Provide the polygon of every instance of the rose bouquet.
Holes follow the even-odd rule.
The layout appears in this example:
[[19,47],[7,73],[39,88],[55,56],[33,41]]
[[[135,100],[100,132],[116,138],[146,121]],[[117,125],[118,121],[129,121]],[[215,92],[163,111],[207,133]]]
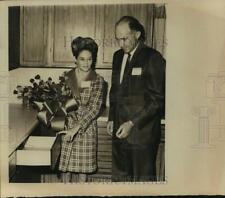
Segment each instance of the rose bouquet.
[[68,113],[77,109],[77,101],[73,98],[71,90],[68,86],[66,82],[66,71],[59,77],[59,82],[57,83],[53,82],[52,78],[48,77],[47,81],[42,80],[40,75],[38,74],[33,78],[30,79],[31,85],[26,86],[22,86],[18,85],[15,91],[14,89],[14,94],[17,94],[17,97],[23,99],[23,104],[27,107],[33,106],[32,107],[38,110],[37,118],[41,122],[47,126],[50,127],[56,131],[59,131],[64,129]]
[[71,97],[71,91],[65,82],[66,76],[65,77],[66,73],[65,71],[62,76],[59,76],[59,83],[57,83],[53,82],[51,77],[48,78],[47,81],[42,80],[39,74],[32,78],[30,80],[31,85],[25,86],[18,85],[14,91],[15,92],[13,93],[19,95],[16,97],[21,98],[28,98],[29,102],[29,103],[33,103],[34,101],[39,102],[44,102],[50,100],[58,101],[62,101],[69,97]]

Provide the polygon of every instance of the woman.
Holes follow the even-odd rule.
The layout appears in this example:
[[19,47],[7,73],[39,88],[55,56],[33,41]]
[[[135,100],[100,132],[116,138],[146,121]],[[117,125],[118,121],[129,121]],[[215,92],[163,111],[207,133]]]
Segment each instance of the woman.
[[78,37],[71,42],[72,52],[76,60],[76,67],[67,73],[67,83],[71,90],[76,101],[77,101],[78,107],[77,111],[72,112],[68,117],[66,135],[62,136],[62,143],[61,154],[59,164],[59,170],[63,172],[63,181],[66,182],[71,181],[72,174],[76,174],[79,178],[78,182],[83,182],[87,181],[87,174],[95,172],[97,168],[97,120],[103,101],[104,79],[94,71],[97,57],[98,46],[93,39]]

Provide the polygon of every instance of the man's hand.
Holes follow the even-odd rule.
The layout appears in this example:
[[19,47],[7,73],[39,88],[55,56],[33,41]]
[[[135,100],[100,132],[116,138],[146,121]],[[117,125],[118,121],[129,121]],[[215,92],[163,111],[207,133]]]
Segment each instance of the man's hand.
[[134,125],[132,122],[133,121],[128,121],[124,123],[119,127],[119,128],[116,133],[116,136],[121,139],[125,138],[129,135],[130,131]]
[[113,130],[113,121],[109,121],[107,124],[107,133],[111,136],[112,136]]
[[65,136],[66,137],[64,137],[67,142],[71,142],[76,134],[78,133],[80,127],[78,126],[80,125],[77,125],[73,128],[68,130]]

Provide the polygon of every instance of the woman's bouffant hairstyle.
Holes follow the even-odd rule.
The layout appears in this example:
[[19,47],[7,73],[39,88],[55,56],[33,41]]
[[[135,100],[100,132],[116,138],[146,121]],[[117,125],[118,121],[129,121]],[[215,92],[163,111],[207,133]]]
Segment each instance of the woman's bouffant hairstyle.
[[91,67],[94,71],[97,59],[98,46],[94,40],[92,38],[88,37],[76,37],[71,43],[72,52],[74,57],[77,59],[78,56],[81,51],[86,50],[90,51],[92,55],[92,63]]

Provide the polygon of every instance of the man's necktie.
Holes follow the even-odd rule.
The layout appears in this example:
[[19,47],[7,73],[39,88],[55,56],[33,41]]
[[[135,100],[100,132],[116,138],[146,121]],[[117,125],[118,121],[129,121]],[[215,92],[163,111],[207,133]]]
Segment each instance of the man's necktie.
[[123,75],[122,82],[128,77],[129,72],[129,68],[130,64],[131,55],[132,54],[128,53],[127,61],[126,62],[124,71]]

